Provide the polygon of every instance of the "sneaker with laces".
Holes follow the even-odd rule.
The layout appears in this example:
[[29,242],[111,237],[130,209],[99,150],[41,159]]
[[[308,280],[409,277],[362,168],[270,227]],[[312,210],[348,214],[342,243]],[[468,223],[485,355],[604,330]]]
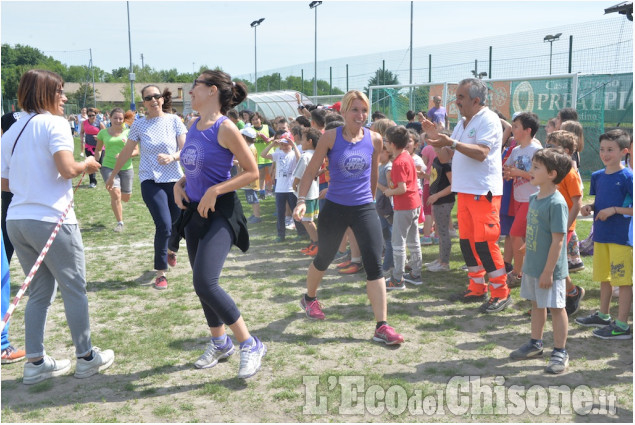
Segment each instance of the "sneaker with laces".
[[419,276],[414,276],[413,272],[412,271],[403,275],[403,280],[414,285],[422,285],[423,281],[421,275]]
[[307,302],[303,295],[300,302],[301,307],[302,307],[306,314],[307,318],[315,320],[324,320],[325,316],[322,310],[322,306],[320,302],[316,299],[312,301]]
[[201,369],[210,368],[216,365],[220,360],[225,359],[232,355],[235,351],[233,343],[227,335],[226,342],[221,346],[215,345],[214,341],[210,340],[203,354],[198,358],[194,364],[195,368]]
[[348,251],[342,252],[338,251],[333,261],[333,262],[337,264],[342,263],[348,261],[350,261],[350,250],[346,250]]
[[177,257],[176,253],[168,253],[167,260],[169,266],[172,267],[176,267],[177,263]]
[[570,273],[577,272],[581,271],[585,269],[584,263],[581,261],[576,263],[568,262],[568,269]]
[[390,278],[386,279],[386,290],[406,290],[405,281],[402,277],[401,281],[396,280],[395,278],[391,276]]
[[238,375],[238,378],[244,379],[253,376],[261,368],[261,360],[265,355],[267,351],[266,347],[258,338],[254,336],[255,345],[245,346],[240,349],[240,363]]
[[569,317],[575,314],[579,311],[580,305],[581,300],[584,298],[585,292],[584,288],[576,285],[577,294],[573,296],[566,295],[566,304],[565,308],[568,316]]
[[49,356],[43,356],[43,363],[39,365],[35,365],[34,363],[28,362],[24,364],[23,383],[27,385],[39,383],[51,377],[63,375],[69,371],[71,367],[71,361],[67,359],[60,360],[56,360]]
[[2,350],[1,355],[1,364],[9,364],[14,363],[21,360],[25,358],[25,350],[18,350],[10,344],[6,349]]
[[433,244],[433,239],[429,236],[422,236],[420,239],[420,241],[421,245],[428,246]]
[[111,366],[114,360],[114,351],[109,349],[102,351],[97,347],[93,347],[93,359],[89,361],[83,358],[78,358],[76,368],[75,377],[80,379],[89,377],[98,373],[99,372],[104,370]]
[[487,292],[479,293],[473,292],[468,289],[462,293],[451,296],[450,299],[452,301],[458,301],[466,303],[477,302],[481,302],[485,300],[487,296]]
[[451,270],[449,264],[446,264],[436,263],[427,267],[427,270],[431,272],[443,272]]
[[248,223],[251,224],[256,224],[262,222],[262,221],[261,217],[257,217],[252,215],[247,220]]
[[313,256],[317,255],[318,251],[318,246],[317,244],[312,242],[308,247],[304,248],[301,252],[304,254],[309,256]]
[[630,325],[626,330],[619,328],[614,320],[610,324],[604,327],[593,330],[593,336],[597,337],[601,339],[610,340],[628,340],[632,339],[632,333]]
[[113,231],[119,233],[123,232],[124,228],[124,224],[122,223],[116,223],[118,224],[114,227]]
[[385,324],[377,328],[372,339],[377,342],[382,342],[388,345],[395,345],[404,343],[404,339],[402,335],[397,333],[391,326]]
[[167,289],[168,285],[168,284],[167,280],[165,276],[160,276],[156,278],[154,285],[153,285],[155,289],[160,290],[162,290]]
[[533,344],[529,341],[523,345],[510,353],[510,358],[516,360],[521,360],[535,358],[543,355],[543,347],[536,344]]
[[594,327],[602,327],[607,326],[611,324],[611,319],[603,319],[599,317],[599,311],[593,314],[585,317],[575,319],[576,323],[583,326]]
[[491,297],[488,301],[484,303],[480,306],[479,311],[483,313],[492,313],[499,312],[505,309],[511,302],[511,297],[509,294],[506,298]]
[[349,260],[346,260],[340,263],[336,264],[336,268],[339,269],[349,267],[351,263],[351,262],[350,258]]
[[549,362],[546,368],[545,367],[545,372],[553,374],[559,374],[563,373],[566,369],[568,365],[569,357],[567,352],[557,351],[553,350]]
[[364,269],[363,263],[350,262],[349,266],[343,267],[337,267],[340,269],[337,271],[341,274],[353,274],[358,273],[363,271]]

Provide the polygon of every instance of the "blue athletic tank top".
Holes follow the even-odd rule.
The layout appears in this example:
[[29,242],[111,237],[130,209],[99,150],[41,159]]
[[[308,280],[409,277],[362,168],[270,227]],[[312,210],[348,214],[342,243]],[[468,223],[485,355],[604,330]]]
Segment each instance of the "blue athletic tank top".
[[233,164],[234,157],[231,151],[219,145],[218,140],[218,131],[222,122],[226,120],[227,116],[222,116],[209,128],[200,132],[196,127],[198,120],[193,124],[187,134],[185,143],[180,155],[180,162],[183,167],[186,178],[186,193],[191,201],[199,202],[208,188],[231,178],[230,170]]
[[374,149],[369,129],[363,128],[363,139],[356,143],[349,142],[344,139],[342,133],[343,126],[336,129],[336,138],[332,149],[328,152],[330,179],[326,199],[342,205],[353,206],[367,204],[373,201],[370,183],[372,158]]

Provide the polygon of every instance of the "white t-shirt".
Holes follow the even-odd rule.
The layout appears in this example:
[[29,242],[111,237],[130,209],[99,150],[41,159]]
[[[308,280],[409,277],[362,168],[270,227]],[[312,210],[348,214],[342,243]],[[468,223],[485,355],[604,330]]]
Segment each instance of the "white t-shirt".
[[[543,147],[540,144],[532,141],[528,146],[524,147],[518,146],[514,147],[505,164],[509,166],[513,166],[523,171],[529,172],[531,168],[533,155]],[[531,184],[529,180],[522,177],[515,177],[513,180],[513,192],[515,201],[520,202],[529,202],[529,196],[539,191],[539,187]]]
[[273,161],[276,161],[276,183],[275,192],[278,193],[293,192],[292,184],[294,178],[293,173],[295,169],[297,162],[294,151],[292,150],[287,153],[278,148],[272,155]]
[[[294,179],[297,178],[301,180],[310,161],[314,153],[314,150],[307,150],[302,153],[299,159],[293,175]],[[316,177],[311,183],[309,190],[306,195],[306,200],[313,200],[319,198],[319,187],[318,178]],[[296,190],[295,195],[300,196]],[[299,190],[299,183],[298,188]]]
[[152,180],[158,183],[177,182],[183,175],[179,162],[175,161],[165,165],[158,164],[158,154],[174,154],[179,150],[177,137],[188,132],[178,116],[173,114],[165,114],[159,117],[149,118],[139,118],[133,122],[127,139],[139,142],[140,161],[138,173],[140,181]]
[[451,138],[462,143],[484,145],[490,148],[489,153],[485,160],[481,162],[471,158],[457,151],[452,160],[452,192],[479,195],[486,195],[490,190],[493,196],[501,196],[503,186],[501,153],[502,139],[502,129],[500,118],[487,107],[483,107],[469,122],[464,128],[465,117],[459,122],[452,133]]
[[[72,153],[74,149],[74,143],[70,128],[65,118],[48,112],[37,115],[29,121],[34,114],[23,115],[1,138],[1,177],[9,180],[9,187],[14,196],[7,212],[7,220],[19,220],[28,219],[56,223],[73,199],[72,179],[64,179],[57,170],[53,155],[60,151],[68,151]],[[74,209],[70,208],[63,224],[77,224]],[[16,139],[24,127],[25,129],[16,144],[15,151],[11,153]]]
[[[421,170],[425,173],[427,169],[425,163],[419,155],[415,154],[412,157],[417,171]],[[423,190],[422,183],[422,179],[420,178],[416,178],[418,187],[419,190]]]

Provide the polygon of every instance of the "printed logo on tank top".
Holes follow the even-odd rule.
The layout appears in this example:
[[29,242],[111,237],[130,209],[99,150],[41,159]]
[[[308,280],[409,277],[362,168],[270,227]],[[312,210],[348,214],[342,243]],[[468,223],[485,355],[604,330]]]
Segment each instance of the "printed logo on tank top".
[[343,175],[350,178],[359,177],[370,165],[370,157],[365,152],[358,150],[353,150],[349,151],[346,151],[342,156],[339,162],[339,167]]
[[187,144],[182,150],[180,156],[180,162],[184,169],[186,174],[191,177],[195,177],[199,175],[201,171],[204,160],[204,155],[203,150],[199,145],[199,140],[193,140],[192,142]]

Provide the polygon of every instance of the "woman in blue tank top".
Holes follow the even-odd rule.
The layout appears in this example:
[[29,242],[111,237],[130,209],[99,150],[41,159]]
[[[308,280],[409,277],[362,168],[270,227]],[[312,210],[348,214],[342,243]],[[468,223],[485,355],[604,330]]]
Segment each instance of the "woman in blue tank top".
[[384,146],[380,135],[364,128],[370,108],[368,98],[361,92],[353,90],[348,92],[341,101],[341,111],[346,125],[325,132],[320,139],[314,154],[299,185],[297,206],[294,211],[294,218],[300,222],[305,212],[304,200],[311,182],[315,177],[325,157],[329,158],[330,181],[324,209],[320,211],[318,226],[319,251],[307,272],[307,292],[299,302],[309,319],[323,320],[325,316],[317,299],[317,291],[326,270],[333,260],[346,229],[351,227],[361,250],[363,263],[367,276],[367,292],[377,324],[373,340],[390,345],[404,343],[403,337],[387,324],[387,308],[385,282],[382,271],[382,257],[383,239],[380,221],[375,208],[373,195],[376,190],[378,175],[379,154]]
[[[229,109],[243,101],[248,94],[243,82],[232,82],[230,76],[224,72],[206,70],[196,79],[190,91],[192,108],[200,113],[200,118],[193,122],[180,155],[180,160],[185,176],[174,185],[174,199],[179,208],[186,210],[181,217],[190,262],[193,272],[193,284],[202,306],[212,337],[205,351],[195,363],[195,367],[202,369],[215,366],[219,360],[231,356],[235,350],[232,341],[225,333],[225,325],[229,326],[240,345],[240,362],[238,378],[246,378],[253,375],[259,370],[266,348],[259,339],[251,335],[234,301],[219,285],[219,276],[232,244],[237,245],[244,253],[249,245],[246,220],[235,190],[247,185],[258,178],[258,168],[252,153],[235,125],[224,115]],[[231,178],[230,172],[235,155],[243,171]]]

